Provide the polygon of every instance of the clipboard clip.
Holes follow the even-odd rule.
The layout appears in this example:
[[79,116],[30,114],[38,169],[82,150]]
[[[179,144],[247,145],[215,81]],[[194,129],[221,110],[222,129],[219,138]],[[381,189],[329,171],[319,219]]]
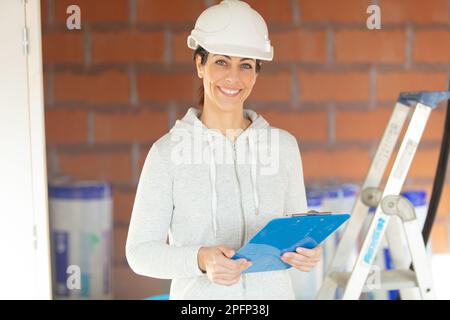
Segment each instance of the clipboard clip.
[[331,214],[333,213],[328,211],[324,212],[319,212],[314,210],[310,210],[310,211],[303,213],[294,213],[289,215],[293,217],[301,216],[318,215],[326,215]]

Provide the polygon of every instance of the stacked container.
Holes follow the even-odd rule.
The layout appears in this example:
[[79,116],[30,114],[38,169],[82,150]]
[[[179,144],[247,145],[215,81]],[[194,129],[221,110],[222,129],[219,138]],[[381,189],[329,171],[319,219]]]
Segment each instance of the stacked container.
[[[351,214],[359,189],[358,185],[352,184],[344,184],[340,185],[328,186],[325,190],[325,195],[323,203],[323,210],[332,213],[346,213]],[[346,226],[344,226],[323,242],[323,249],[324,253],[323,258],[325,268],[325,272],[327,272],[335,253]],[[346,271],[349,271],[353,265],[354,261],[356,261],[357,253],[357,248],[356,246],[348,253]],[[339,299],[342,295],[342,289],[338,288],[335,298]]]
[[52,250],[53,286],[54,299],[112,299],[111,269],[112,265],[111,259],[112,227],[112,210],[111,187],[108,183],[86,181],[75,183],[58,183],[49,185],[49,202]]
[[[323,261],[321,260],[315,268],[309,272],[303,272],[294,268],[289,269],[296,297],[296,299],[301,300],[310,300],[315,299],[317,293],[322,283],[323,277]],[[308,211],[313,210],[318,212],[322,211],[322,203],[324,195],[320,190],[307,190],[307,197]]]

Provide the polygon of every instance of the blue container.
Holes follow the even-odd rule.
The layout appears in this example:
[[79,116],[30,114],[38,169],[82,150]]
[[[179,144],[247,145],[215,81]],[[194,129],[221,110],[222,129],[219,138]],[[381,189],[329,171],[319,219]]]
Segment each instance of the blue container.
[[315,189],[311,189],[313,190],[308,190],[306,191],[308,208],[311,210],[317,210],[317,211],[321,210],[323,201],[325,195],[324,194],[321,190]]
[[54,299],[112,299],[112,198],[111,185],[105,182],[85,181],[83,182],[51,183],[48,187],[50,220],[52,243],[53,285]]
[[79,182],[79,183],[59,185],[49,185],[48,190],[48,195],[50,198],[57,199],[73,200],[74,199],[84,200],[95,199],[102,199],[106,198],[111,197],[111,185],[107,183],[97,182]]
[[427,205],[427,194],[425,190],[409,190],[402,192],[401,195],[408,199],[413,205],[415,207],[417,207]]

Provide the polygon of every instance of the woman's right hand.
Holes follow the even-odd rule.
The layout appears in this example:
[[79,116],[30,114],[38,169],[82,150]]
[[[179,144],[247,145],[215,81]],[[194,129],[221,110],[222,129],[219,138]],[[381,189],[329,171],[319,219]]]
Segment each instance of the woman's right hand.
[[213,282],[219,284],[229,286],[236,284],[239,280],[242,272],[251,266],[251,262],[245,259],[240,259],[234,260],[230,258],[236,253],[232,249],[224,245],[208,247],[201,247],[198,252],[198,263],[199,267],[202,271],[207,273],[208,278]]

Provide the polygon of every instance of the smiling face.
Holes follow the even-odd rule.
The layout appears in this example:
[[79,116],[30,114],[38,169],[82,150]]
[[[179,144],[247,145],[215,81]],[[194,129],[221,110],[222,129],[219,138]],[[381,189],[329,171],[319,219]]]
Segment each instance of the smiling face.
[[212,54],[210,53],[205,64],[201,65],[201,58],[198,54],[196,57],[196,63],[198,74],[203,79],[203,83],[205,95],[205,105],[212,106],[223,111],[235,111],[243,108],[243,104],[251,92],[255,83],[258,74],[256,71],[256,62],[254,59]]

